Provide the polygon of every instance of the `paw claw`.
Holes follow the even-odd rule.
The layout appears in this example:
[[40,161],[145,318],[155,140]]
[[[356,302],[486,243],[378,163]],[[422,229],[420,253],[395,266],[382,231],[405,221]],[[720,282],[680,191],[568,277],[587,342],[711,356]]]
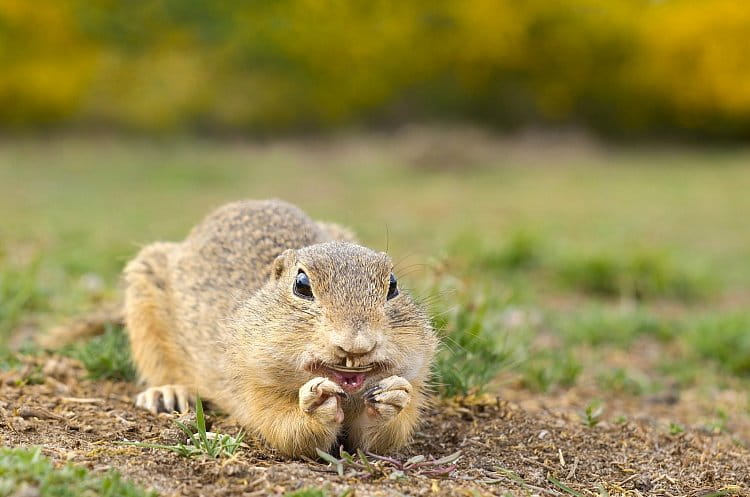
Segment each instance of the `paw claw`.
[[383,380],[366,391],[364,396],[367,407],[366,412],[371,416],[377,416],[388,419],[400,413],[409,403],[411,399],[412,385],[404,378],[397,376],[392,376]]
[[139,394],[136,398],[136,406],[144,409],[156,414],[163,412],[170,413],[175,412],[175,407],[178,412],[183,413],[188,411],[191,403],[191,398],[186,387],[179,385],[164,385],[162,386],[149,388]]
[[299,401],[300,408],[306,413],[319,418],[322,422],[327,423],[333,422],[339,424],[343,422],[344,414],[340,404],[342,400],[347,398],[347,394],[335,383],[325,378],[315,378],[305,384],[300,388]]
[[371,401],[373,400],[375,395],[376,395],[380,392],[381,388],[379,384],[377,384],[372,387],[371,387],[364,392],[363,395],[366,401],[367,400]]

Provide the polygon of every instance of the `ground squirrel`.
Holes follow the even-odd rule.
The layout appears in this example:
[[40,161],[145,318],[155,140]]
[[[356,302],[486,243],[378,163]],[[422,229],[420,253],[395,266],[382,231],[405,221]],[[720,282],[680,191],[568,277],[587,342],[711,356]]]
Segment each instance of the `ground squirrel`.
[[286,456],[315,456],[316,447],[327,451],[338,443],[381,453],[397,448],[409,441],[427,400],[427,384],[437,340],[426,313],[398,285],[389,256],[356,244],[352,233],[338,225],[314,222],[301,209],[280,200],[233,202],[211,213],[180,243],[155,243],[147,246],[125,267],[125,318],[137,370],[149,388],[137,396],[136,404],[152,411],[186,410],[193,392],[219,406]]

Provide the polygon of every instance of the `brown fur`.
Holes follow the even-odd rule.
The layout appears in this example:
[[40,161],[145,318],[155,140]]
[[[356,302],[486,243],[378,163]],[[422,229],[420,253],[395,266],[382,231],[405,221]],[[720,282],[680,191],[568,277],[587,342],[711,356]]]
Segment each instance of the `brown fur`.
[[[328,449],[344,436],[347,444],[375,451],[387,451],[408,443],[427,398],[425,389],[437,340],[425,313],[405,292],[388,301],[386,296],[392,264],[388,256],[353,243],[354,235],[347,229],[328,223],[316,223],[295,206],[274,200],[236,202],[215,210],[180,243],[156,243],[145,247],[125,269],[125,318],[138,371],[149,386],[181,385],[218,405],[281,452],[291,456],[315,456],[315,448]],[[362,390],[348,397],[314,368],[320,364],[341,364],[345,357],[353,358],[355,365],[377,364],[381,367],[369,374]],[[300,268],[308,274],[316,298],[311,302],[293,294],[293,283]],[[364,399],[361,392],[379,384],[381,393],[374,399]]]

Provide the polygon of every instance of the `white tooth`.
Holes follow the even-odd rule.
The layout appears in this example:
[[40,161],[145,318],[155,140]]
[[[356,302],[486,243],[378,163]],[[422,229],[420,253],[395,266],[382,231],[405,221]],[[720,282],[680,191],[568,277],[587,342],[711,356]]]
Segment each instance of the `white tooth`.
[[347,358],[346,361],[346,367],[350,368],[353,367],[353,362],[351,358]]

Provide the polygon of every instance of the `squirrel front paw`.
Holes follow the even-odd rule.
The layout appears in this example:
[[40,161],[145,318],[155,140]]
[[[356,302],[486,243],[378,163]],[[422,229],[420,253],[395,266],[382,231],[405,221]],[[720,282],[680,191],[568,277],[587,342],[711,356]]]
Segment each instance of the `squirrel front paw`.
[[342,388],[334,382],[326,378],[320,377],[316,377],[304,384],[299,391],[299,406],[302,411],[316,418],[323,424],[341,424],[344,420],[344,414],[341,404],[341,399],[347,396]]
[[364,396],[367,414],[372,417],[377,417],[384,421],[392,418],[398,414],[408,405],[411,400],[413,387],[407,380],[402,377],[393,375],[382,380],[376,385],[365,392]]
[[161,412],[169,413],[176,412],[185,413],[190,409],[190,405],[195,403],[194,396],[189,393],[187,387],[180,385],[161,385],[163,386],[149,388],[138,395],[136,399],[136,406],[150,411],[154,414]]

